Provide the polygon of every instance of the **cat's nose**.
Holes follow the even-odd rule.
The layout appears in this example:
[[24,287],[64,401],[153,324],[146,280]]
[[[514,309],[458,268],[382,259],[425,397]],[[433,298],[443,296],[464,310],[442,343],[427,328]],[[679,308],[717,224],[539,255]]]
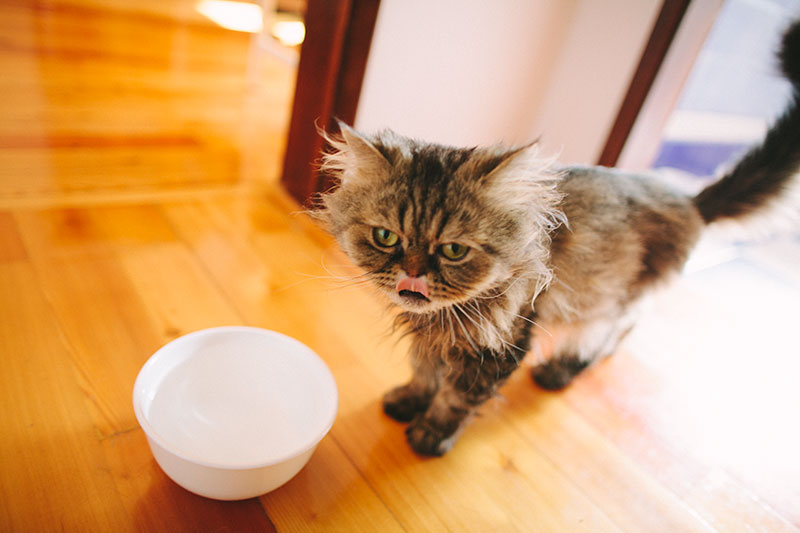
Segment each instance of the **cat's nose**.
[[426,273],[425,262],[425,255],[418,253],[414,253],[408,252],[403,260],[402,266],[411,278],[416,278],[425,274]]
[[397,292],[402,295],[404,294],[411,296],[420,296],[426,299],[429,299],[429,289],[426,281],[422,278],[409,276],[405,276],[398,281],[396,288]]

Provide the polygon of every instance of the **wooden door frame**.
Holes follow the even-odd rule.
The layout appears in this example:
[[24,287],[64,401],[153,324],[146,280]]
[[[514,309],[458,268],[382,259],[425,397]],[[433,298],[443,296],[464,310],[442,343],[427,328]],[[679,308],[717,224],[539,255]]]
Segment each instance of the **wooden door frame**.
[[627,140],[639,115],[689,6],[691,0],[663,0],[661,8],[654,24],[649,38],[621,105],[597,163],[604,166],[612,167],[617,163]]
[[325,143],[318,133],[317,127],[333,133],[337,130],[336,118],[352,125],[355,116],[380,0],[309,0],[305,17],[306,39],[302,46],[281,181],[286,190],[300,205],[307,205],[315,193],[326,190],[332,185],[318,172],[317,163]]

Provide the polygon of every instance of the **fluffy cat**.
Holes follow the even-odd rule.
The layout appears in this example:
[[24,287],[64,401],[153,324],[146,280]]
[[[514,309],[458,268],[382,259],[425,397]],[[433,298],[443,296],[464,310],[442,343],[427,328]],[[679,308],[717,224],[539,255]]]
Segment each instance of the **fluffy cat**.
[[545,356],[532,371],[533,379],[544,389],[560,389],[591,362],[612,353],[635,322],[637,303],[645,292],[679,272],[705,226],[720,219],[739,218],[766,207],[782,195],[800,166],[800,24],[795,23],[785,35],[780,55],[782,70],[794,85],[792,102],[758,147],[751,150],[732,170],[692,198],[644,176],[600,167],[557,167],[539,159],[534,145],[518,148],[455,148],[420,142],[386,131],[373,136],[362,135],[342,124],[341,136],[328,138],[334,150],[324,157],[323,170],[337,177],[341,186],[321,197],[322,209],[317,213],[342,247],[380,291],[401,309],[396,322],[412,335],[411,357],[414,371],[411,381],[386,393],[382,404],[386,413],[397,420],[410,423],[406,432],[411,447],[420,454],[441,455],[449,449],[476,409],[496,392],[531,348]]

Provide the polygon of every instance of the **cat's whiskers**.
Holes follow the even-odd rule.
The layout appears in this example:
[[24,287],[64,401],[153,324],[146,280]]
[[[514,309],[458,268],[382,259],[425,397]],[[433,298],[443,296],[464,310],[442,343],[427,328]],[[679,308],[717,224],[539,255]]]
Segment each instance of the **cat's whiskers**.
[[[467,332],[460,320],[456,312],[460,311],[475,324],[475,322],[464,309],[461,308],[459,304],[456,304],[449,308],[448,311],[455,311],[454,316],[458,321],[461,326],[468,341],[479,358],[481,366],[485,363],[485,355],[484,351],[477,348],[472,341],[471,336]],[[479,372],[476,372],[474,380],[470,385],[467,390],[471,390],[477,382],[479,377]]]
[[[456,311],[459,311],[475,325],[479,330],[479,331],[484,329],[483,325],[475,320],[468,312],[466,308],[462,306],[469,304],[468,300],[462,304],[457,304],[453,306]],[[478,313],[480,319],[485,318]]]
[[[325,271],[326,272],[332,276],[335,277],[347,278],[353,276],[340,276],[333,273],[328,267],[325,262],[325,258],[323,254],[320,258],[320,264]],[[366,275],[366,273],[362,273],[357,275],[355,276],[358,277]]]
[[[469,301],[464,304],[475,313],[486,326],[484,332],[490,328],[492,329],[493,337],[499,341],[506,350],[507,354],[511,356],[519,364],[519,359],[516,354],[516,352],[527,353],[528,350],[517,345],[505,338],[505,336],[495,327],[494,322],[486,317],[477,306],[476,302],[473,301]],[[522,318],[535,325],[533,321],[515,313],[515,316]],[[493,351],[493,356],[497,359],[497,355]]]
[[514,316],[523,320],[540,329],[546,334],[551,337],[553,337],[553,334],[543,326],[537,322],[529,318],[519,314],[514,314]]
[[[452,318],[449,312],[449,308],[445,308],[441,311],[447,312],[446,313],[448,320],[449,326],[448,330],[450,334],[451,340],[451,344],[455,344],[456,342],[454,326],[452,320]],[[443,315],[445,314],[444,312]]]
[[501,344],[507,345],[508,344],[503,334],[497,326],[495,321],[485,316],[475,301],[469,301],[464,304],[475,313],[481,322],[481,329],[485,336],[486,340],[493,339],[499,340]]
[[355,286],[368,285],[370,281],[369,276],[375,273],[369,271],[354,275],[345,276],[336,274],[330,270],[324,261],[324,258],[320,258],[320,266],[328,275],[323,275],[311,274],[303,272],[295,272],[296,275],[305,277],[305,278],[284,286],[276,290],[276,292],[282,292],[288,290],[306,282],[323,280],[325,281],[346,282],[346,284],[335,288],[348,288]]
[[[460,311],[463,315],[475,325],[478,330],[478,333],[484,333],[484,329],[482,325],[475,320],[467,311],[459,305],[454,305],[453,308],[456,312]],[[467,335],[471,345],[473,349],[479,352],[481,360],[483,364],[484,356],[483,352],[477,348],[470,335],[465,331],[465,335]],[[485,344],[484,342],[479,344]],[[456,315],[457,318],[457,312]]]
[[495,299],[506,294],[511,288],[523,278],[523,274],[522,273],[514,277],[511,281],[502,292],[496,294],[490,295],[485,296],[477,295],[473,297],[474,299],[491,300]]
[[[383,272],[383,267],[373,270],[364,271],[358,274],[350,275],[339,275],[332,272],[325,263],[324,258],[320,258],[320,266],[329,274],[328,276],[316,275],[299,272],[296,273],[307,277],[307,279],[301,280],[278,289],[278,291],[284,291],[306,282],[320,280],[332,281],[338,284],[331,289],[339,290],[357,288],[369,288],[374,289],[376,285],[382,286],[380,276],[383,274],[389,275]],[[392,283],[386,283],[385,287],[390,290]]]
[[471,347],[475,352],[478,352],[478,348],[468,331],[463,322],[459,317],[457,313],[454,312],[454,309],[458,309],[458,306],[447,307],[448,312],[453,316],[463,333],[467,341]]
[[375,285],[374,280],[364,277],[363,279],[355,278],[341,280],[337,279],[330,280],[333,282],[330,288],[332,290],[338,290],[362,288],[375,289]]
[[305,283],[316,281],[343,282],[347,282],[346,284],[342,284],[332,287],[336,289],[342,289],[351,288],[357,286],[367,286],[371,283],[369,279],[355,279],[358,277],[346,278],[348,277],[333,276],[317,275],[300,272],[295,272],[296,275],[305,277],[305,279],[301,279],[293,283],[288,284],[274,290],[279,293],[286,291]]
[[[487,329],[491,327],[496,338],[503,342],[503,340],[497,331],[494,329],[492,324],[475,305],[474,301],[467,301],[462,304],[458,304],[453,307],[460,311],[478,327],[480,332],[487,336]],[[496,369],[496,375],[499,379],[500,371],[500,367],[496,352],[493,348],[488,350],[491,355],[495,363]],[[480,349],[477,353],[479,357],[481,366],[485,365],[485,357],[487,350]],[[470,315],[469,310],[474,311],[481,323],[476,322],[474,318]],[[470,386],[470,390],[477,382],[479,374],[476,372],[475,378]],[[488,328],[483,325],[484,321],[488,326]],[[490,344],[488,341],[483,344]],[[488,339],[482,339],[485,341]]]
[[[507,340],[501,331],[475,306],[475,302],[468,301],[453,307],[459,311],[475,325],[481,335],[481,345],[485,345],[490,348],[493,356],[496,360],[497,355],[496,352],[502,347],[513,354],[512,348],[522,351],[525,351]],[[481,352],[481,359],[483,363],[483,352]],[[474,317],[470,312],[474,312]]]
[[[468,301],[460,305],[456,305],[455,308],[460,311],[478,327],[479,332],[483,333],[484,337],[487,337],[487,327],[483,325],[484,322],[491,327],[491,323],[486,318],[477,307],[472,307],[468,305],[475,302]],[[481,323],[476,322],[469,313],[467,308],[461,306],[465,305],[473,310],[476,314]],[[481,364],[482,366],[485,361],[485,351],[480,349],[479,353]],[[490,350],[490,352],[494,358],[498,373],[499,373],[499,366],[496,354],[494,350]],[[484,344],[488,344],[485,341]]]

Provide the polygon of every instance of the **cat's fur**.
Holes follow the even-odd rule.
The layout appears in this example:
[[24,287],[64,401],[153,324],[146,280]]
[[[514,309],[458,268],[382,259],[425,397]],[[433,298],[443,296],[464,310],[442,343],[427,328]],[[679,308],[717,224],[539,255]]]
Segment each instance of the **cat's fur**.
[[[476,408],[493,395],[532,347],[540,357],[532,378],[545,389],[560,389],[592,361],[610,354],[634,324],[637,304],[645,292],[679,272],[705,225],[720,219],[740,217],[762,209],[783,194],[800,166],[800,23],[785,34],[781,58],[783,71],[795,86],[791,105],[762,142],[722,178],[691,198],[647,177],[599,167],[559,167],[537,158],[535,145],[514,149],[498,147],[459,149],[416,141],[387,131],[368,137],[342,125],[342,137],[329,138],[334,150],[325,157],[323,169],[340,179],[340,188],[322,196],[323,208],[319,213],[344,250],[386,296],[401,308],[397,323],[412,334],[412,381],[385,394],[384,410],[395,419],[411,423],[406,432],[411,447],[420,454],[440,455],[449,449]],[[448,247],[450,242],[470,247],[463,258],[451,258],[464,248]]]

